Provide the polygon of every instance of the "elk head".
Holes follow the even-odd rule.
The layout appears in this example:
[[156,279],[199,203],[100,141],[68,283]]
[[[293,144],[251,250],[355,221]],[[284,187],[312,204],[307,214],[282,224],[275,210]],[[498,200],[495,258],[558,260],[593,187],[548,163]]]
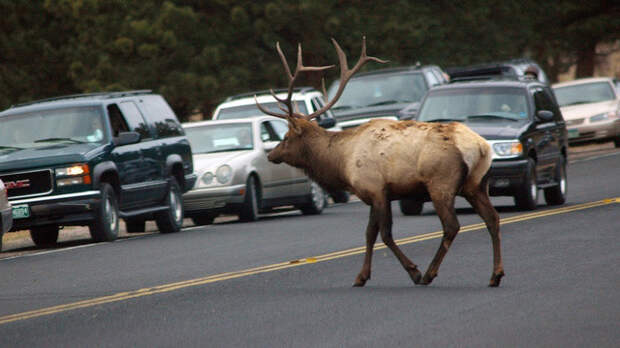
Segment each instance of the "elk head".
[[382,63],[388,62],[377,58],[366,55],[366,42],[364,37],[362,43],[360,58],[353,68],[349,69],[346,55],[333,37],[332,42],[336,49],[338,55],[340,68],[340,82],[339,87],[332,100],[328,99],[323,79],[322,90],[325,101],[325,105],[311,114],[305,115],[295,109],[291,100],[294,86],[301,72],[322,72],[335,66],[307,67],[303,65],[301,44],[298,45],[297,66],[293,75],[278,42],[276,47],[289,80],[287,97],[284,99],[278,98],[272,90],[271,94],[277,100],[283,113],[272,112],[262,107],[255,98],[257,106],[263,113],[273,116],[286,119],[290,128],[284,139],[270,153],[268,157],[269,161],[276,163],[284,162],[297,167],[304,167],[304,152],[308,151],[313,139],[319,138],[316,135],[323,131],[317,124],[310,121],[331,108],[341,96],[348,81],[365,64],[370,61]]

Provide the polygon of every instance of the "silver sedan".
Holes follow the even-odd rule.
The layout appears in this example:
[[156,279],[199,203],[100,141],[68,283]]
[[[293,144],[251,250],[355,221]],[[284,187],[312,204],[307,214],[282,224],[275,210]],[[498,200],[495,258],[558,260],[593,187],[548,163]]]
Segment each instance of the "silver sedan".
[[182,124],[192,147],[194,166],[198,179],[194,187],[184,195],[184,203],[185,215],[198,225],[210,224],[220,214],[237,214],[242,221],[253,221],[258,219],[258,214],[282,207],[300,209],[303,214],[320,214],[325,206],[326,195],[319,185],[313,182],[300,170],[285,164],[275,164],[268,161],[266,154],[280,142],[288,130],[287,121],[266,115],[251,118],[227,120],[214,120]]

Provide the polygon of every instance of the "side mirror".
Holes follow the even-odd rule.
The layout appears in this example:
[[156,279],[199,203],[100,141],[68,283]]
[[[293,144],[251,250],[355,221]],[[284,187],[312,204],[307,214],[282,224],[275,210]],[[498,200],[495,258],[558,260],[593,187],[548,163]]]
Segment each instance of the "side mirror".
[[120,132],[117,137],[113,137],[113,141],[116,146],[119,146],[133,144],[140,142],[141,136],[138,132],[132,132]]
[[280,142],[276,141],[267,141],[263,143],[263,149],[266,151],[264,152],[269,152],[279,145]]
[[336,122],[334,118],[330,117],[323,117],[318,121],[318,125],[323,128],[331,128],[335,126]]
[[538,118],[542,120],[543,121],[549,121],[553,120],[554,116],[553,112],[552,112],[548,110],[539,110],[537,113]]

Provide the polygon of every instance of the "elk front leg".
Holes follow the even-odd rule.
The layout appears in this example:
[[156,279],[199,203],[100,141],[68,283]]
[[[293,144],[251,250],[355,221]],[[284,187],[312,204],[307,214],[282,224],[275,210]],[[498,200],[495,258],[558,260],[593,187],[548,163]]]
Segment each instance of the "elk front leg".
[[431,192],[431,196],[436,211],[442,224],[443,230],[443,236],[439,247],[423,278],[421,282],[422,285],[429,285],[438,274],[438,270],[445,256],[460,228],[460,226],[454,210],[454,196],[448,197],[444,196],[440,199],[434,199]]
[[379,223],[382,239],[388,248],[392,251],[415,284],[419,284],[421,280],[421,273],[416,266],[401,250],[393,240],[392,231],[392,223],[391,202],[386,200],[378,209],[380,217]]
[[358,275],[355,280],[353,286],[357,287],[361,287],[365,285],[366,281],[370,279],[371,269],[371,264],[374,245],[375,244],[379,229],[379,219],[376,210],[371,207],[368,224],[366,231],[366,249],[363,267]]

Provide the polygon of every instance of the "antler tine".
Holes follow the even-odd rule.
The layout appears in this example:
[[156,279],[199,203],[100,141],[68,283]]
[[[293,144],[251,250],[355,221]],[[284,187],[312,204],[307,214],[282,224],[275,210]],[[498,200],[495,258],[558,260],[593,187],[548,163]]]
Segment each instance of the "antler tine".
[[257,97],[258,96],[254,95],[255,102],[260,111],[268,115],[269,115],[280,118],[286,118],[289,116],[286,114],[280,114],[272,112],[266,109],[258,102]]
[[380,63],[387,63],[388,61],[366,55],[366,39],[364,35],[362,45],[362,47],[359,60],[352,69],[348,69],[347,56],[333,37],[332,42],[337,52],[341,71],[340,77],[340,81],[338,89],[332,100],[328,102],[324,86],[323,86],[326,103],[323,107],[311,114],[303,117],[309,120],[314,118],[328,110],[335,104],[342,94],[348,81],[356,72],[360,70],[363,65],[370,61],[374,61]]

